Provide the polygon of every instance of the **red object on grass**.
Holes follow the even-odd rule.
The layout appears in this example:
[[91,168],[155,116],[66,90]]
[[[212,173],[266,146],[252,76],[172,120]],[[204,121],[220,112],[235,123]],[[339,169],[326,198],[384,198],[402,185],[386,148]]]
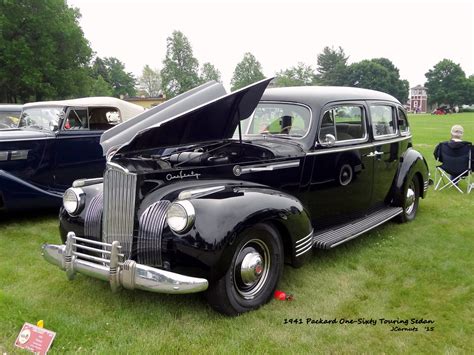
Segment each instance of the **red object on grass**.
[[275,299],[283,301],[286,300],[286,293],[282,291],[276,290],[274,294],[274,297]]

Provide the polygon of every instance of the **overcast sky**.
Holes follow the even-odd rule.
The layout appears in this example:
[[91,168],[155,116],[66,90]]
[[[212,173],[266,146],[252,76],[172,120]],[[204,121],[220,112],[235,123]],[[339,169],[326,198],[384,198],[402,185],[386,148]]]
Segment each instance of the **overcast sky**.
[[252,52],[260,63],[266,76],[273,76],[277,71],[288,68],[302,62],[316,67],[316,58],[325,46],[341,46],[349,57],[349,63],[372,58],[387,57],[400,69],[401,78],[409,81],[411,87],[425,82],[424,74],[443,58],[448,58],[461,65],[467,75],[474,74],[474,2],[467,0],[455,1],[374,1],[368,2],[335,0],[331,1],[247,0],[234,1],[144,0],[68,0],[69,5],[79,8],[82,15],[80,24],[94,51],[101,57],[113,56],[124,62],[127,70],[139,77],[145,64],[161,69],[166,52],[166,39],[175,30],[181,30],[189,40],[198,63],[210,62],[220,70],[224,84],[228,88],[236,64],[241,61],[245,52]]

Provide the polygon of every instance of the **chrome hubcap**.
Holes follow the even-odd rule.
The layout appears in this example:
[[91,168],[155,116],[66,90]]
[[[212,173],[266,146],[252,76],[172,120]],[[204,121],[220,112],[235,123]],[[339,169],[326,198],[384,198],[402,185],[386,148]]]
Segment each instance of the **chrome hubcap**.
[[265,284],[269,275],[270,263],[270,253],[266,244],[258,239],[252,239],[242,246],[238,254],[234,268],[234,284],[235,288],[240,295],[246,299],[251,299],[255,297]]
[[245,255],[241,265],[241,277],[244,284],[249,286],[255,283],[259,278],[262,274],[263,270],[263,262],[261,256],[258,252],[252,252]]
[[411,183],[407,190],[406,199],[405,210],[407,214],[411,214],[413,212],[415,204],[415,192],[414,188],[413,183]]

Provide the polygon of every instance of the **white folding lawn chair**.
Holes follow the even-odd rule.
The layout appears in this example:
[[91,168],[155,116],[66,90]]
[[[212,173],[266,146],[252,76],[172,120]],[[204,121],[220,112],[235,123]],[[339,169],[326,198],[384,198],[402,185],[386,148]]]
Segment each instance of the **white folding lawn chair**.
[[472,163],[472,144],[469,142],[463,142],[455,148],[448,142],[442,142],[435,148],[435,157],[437,157],[437,161],[442,164],[436,167],[435,176],[435,190],[442,190],[445,188],[453,187],[463,194],[465,192],[459,187],[459,183],[462,179],[466,179],[467,185],[467,193],[470,193],[474,187],[474,183],[471,183]]

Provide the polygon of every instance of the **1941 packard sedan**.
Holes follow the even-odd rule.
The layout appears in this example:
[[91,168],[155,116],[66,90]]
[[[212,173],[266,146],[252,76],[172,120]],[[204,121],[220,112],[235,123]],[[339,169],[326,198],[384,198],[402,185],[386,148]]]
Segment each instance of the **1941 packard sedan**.
[[[100,137],[104,131],[142,112],[144,107],[111,97],[91,97],[70,100],[37,102],[25,104],[18,119],[11,128],[0,130],[0,211],[33,208],[60,207],[64,190],[70,187],[73,181],[81,177],[102,177],[105,167],[105,162],[100,144]],[[6,128],[2,126],[0,121],[0,128]]]
[[47,261],[62,268],[71,280],[77,272],[110,282],[113,291],[120,287],[166,293],[188,293],[206,291],[211,307],[226,314],[236,315],[259,307],[270,299],[281,276],[285,262],[297,267],[303,264],[313,247],[327,249],[335,247],[393,218],[405,223],[415,218],[420,197],[425,197],[429,181],[427,164],[421,154],[412,148],[411,136],[405,112],[401,104],[392,96],[371,90],[333,87],[298,87],[265,89],[270,81],[265,80],[227,95],[221,85],[211,82],[175,98],[105,133],[101,143],[108,160],[103,181],[79,179],[66,191],[60,215],[60,233],[64,245],[43,244],[43,255]]

